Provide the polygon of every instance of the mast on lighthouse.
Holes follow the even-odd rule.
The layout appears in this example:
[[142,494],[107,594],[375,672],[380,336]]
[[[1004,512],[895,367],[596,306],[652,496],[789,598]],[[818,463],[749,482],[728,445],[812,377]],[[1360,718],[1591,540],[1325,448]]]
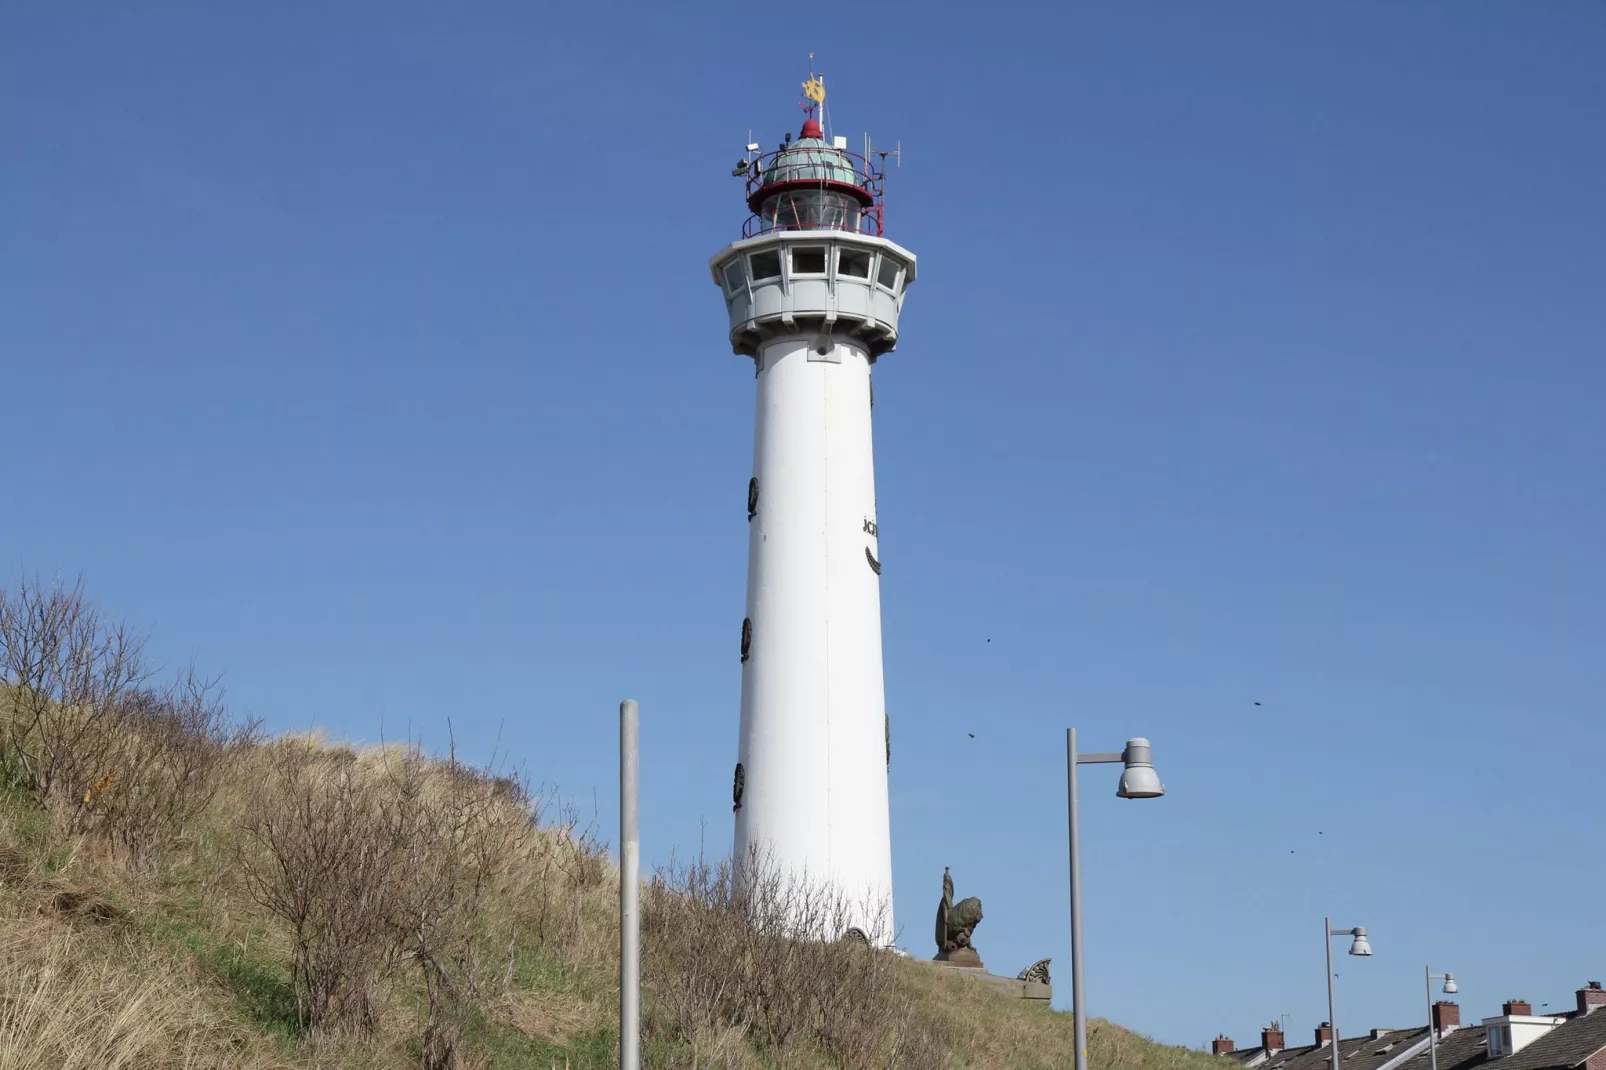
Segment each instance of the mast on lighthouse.
[[753,472],[747,490],[749,556],[746,610],[741,627],[741,715],[733,795],[737,865],[762,863],[797,879],[831,886],[857,907],[852,925],[883,947],[894,935],[888,785],[891,731],[884,704],[879,584],[881,568],[873,466],[871,366],[895,347],[904,292],[916,277],[916,257],[883,236],[883,175],[868,158],[848,151],[845,137],[827,140],[818,115],[826,95],[822,76],[804,83],[806,121],[776,151],[761,154],[753,144],[733,173],[745,179],[749,214],[739,239],[713,256],[709,267],[727,302],[731,349],[753,359],[757,383]]

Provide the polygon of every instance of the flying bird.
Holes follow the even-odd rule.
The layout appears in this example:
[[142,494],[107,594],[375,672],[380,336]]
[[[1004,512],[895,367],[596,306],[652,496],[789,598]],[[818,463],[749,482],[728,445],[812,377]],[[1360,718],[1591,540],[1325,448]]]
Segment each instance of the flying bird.
[[1260,706],[1263,704],[1259,701],[1255,701],[1253,705]]
[[969,738],[974,739],[976,734],[972,733],[968,733]]

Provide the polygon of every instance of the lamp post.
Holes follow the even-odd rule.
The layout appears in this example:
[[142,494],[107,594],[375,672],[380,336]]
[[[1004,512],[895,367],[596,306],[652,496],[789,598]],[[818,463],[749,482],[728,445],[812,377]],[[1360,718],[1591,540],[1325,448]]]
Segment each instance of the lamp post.
[[1119,798],[1152,798],[1164,795],[1164,788],[1153,768],[1150,742],[1143,738],[1130,738],[1121,753],[1108,752],[1079,755],[1076,750],[1076,729],[1067,728],[1067,754],[1072,983],[1075,1054],[1075,1070],[1087,1070],[1086,1012],[1084,995],[1078,830],[1077,766],[1081,764],[1123,763],[1124,768],[1117,790]]
[[1441,979],[1445,982],[1441,991],[1445,994],[1457,994],[1458,988],[1453,973],[1435,974],[1431,972],[1431,967],[1425,965],[1425,986],[1428,1000],[1430,1043],[1430,1070],[1437,1070],[1436,1054],[1437,1038],[1437,1023],[1435,1019],[1431,983],[1433,979]]
[[1340,1070],[1338,1053],[1339,1033],[1336,1021],[1334,994],[1334,978],[1331,949],[1333,936],[1353,936],[1353,941],[1348,953],[1355,956],[1370,956],[1372,952],[1364,926],[1347,929],[1332,929],[1330,917],[1324,919],[1324,945],[1326,954],[1329,1013],[1331,1070]]

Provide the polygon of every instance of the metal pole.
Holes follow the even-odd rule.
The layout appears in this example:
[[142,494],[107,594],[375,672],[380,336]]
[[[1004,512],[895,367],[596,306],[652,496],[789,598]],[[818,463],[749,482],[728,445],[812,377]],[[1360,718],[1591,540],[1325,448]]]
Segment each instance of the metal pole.
[[1437,1070],[1436,1051],[1437,1028],[1434,1018],[1434,1007],[1431,983],[1432,978],[1430,966],[1425,966],[1425,987],[1427,995],[1429,1018],[1428,1026],[1430,1034],[1430,1070]]
[[626,699],[620,705],[620,823],[621,827],[620,874],[620,1070],[640,1070],[640,920],[639,897],[640,888],[639,781],[639,710],[637,701]]
[[1075,1054],[1075,1070],[1087,1070],[1086,1012],[1084,994],[1082,925],[1081,918],[1078,829],[1077,768],[1076,733],[1074,728],[1067,728],[1067,771],[1072,972],[1072,988]]
[[1339,1070],[1338,1041],[1339,1037],[1336,1019],[1334,992],[1334,980],[1331,949],[1332,931],[1329,917],[1324,919],[1324,944],[1326,956],[1329,1011],[1331,1070]]

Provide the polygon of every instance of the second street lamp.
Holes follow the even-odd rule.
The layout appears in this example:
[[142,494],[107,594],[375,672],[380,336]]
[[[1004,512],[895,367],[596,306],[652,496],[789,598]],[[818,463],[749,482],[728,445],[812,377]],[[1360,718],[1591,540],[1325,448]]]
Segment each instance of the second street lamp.
[[1347,929],[1332,929],[1330,917],[1324,919],[1324,943],[1326,952],[1329,1011],[1331,1070],[1340,1070],[1338,1049],[1339,1037],[1334,1001],[1334,975],[1332,965],[1332,936],[1353,936],[1353,941],[1348,953],[1354,956],[1370,956],[1372,952],[1364,926]]
[[1455,994],[1459,991],[1453,973],[1433,974],[1430,966],[1425,966],[1425,981],[1428,1001],[1430,1044],[1430,1070],[1437,1070],[1436,1052],[1438,1031],[1431,985],[1433,979],[1441,979],[1445,982],[1441,991],[1445,994]]
[[1075,1070],[1087,1070],[1086,1010],[1084,993],[1078,831],[1077,767],[1081,764],[1123,763],[1124,767],[1117,791],[1120,798],[1150,798],[1163,796],[1165,790],[1153,768],[1149,740],[1142,738],[1129,739],[1123,752],[1078,755],[1076,748],[1076,730],[1070,727],[1067,732],[1068,817],[1069,833],[1073,1021],[1074,1022]]

